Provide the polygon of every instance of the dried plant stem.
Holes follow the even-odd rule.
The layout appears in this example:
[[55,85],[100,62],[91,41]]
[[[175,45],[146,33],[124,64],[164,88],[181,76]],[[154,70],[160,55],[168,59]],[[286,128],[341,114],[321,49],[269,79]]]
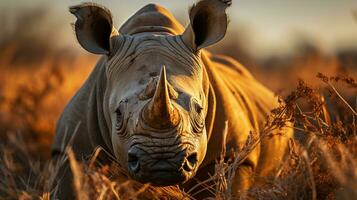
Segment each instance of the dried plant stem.
[[69,158],[70,167],[72,171],[73,175],[73,180],[74,186],[76,193],[78,199],[85,200],[89,200],[89,199],[85,192],[82,191],[82,179],[83,175],[79,165],[77,161],[76,160],[74,153],[69,147],[67,150],[68,160]]
[[[356,115],[352,115],[352,122],[353,130],[353,134],[356,138],[357,134],[356,119]],[[357,111],[357,98],[356,96],[356,101],[355,108]]]
[[316,192],[316,186],[312,170],[310,165],[311,165],[309,157],[307,152],[306,150],[302,152],[304,153],[302,154],[306,164],[307,168],[310,181],[312,193],[312,200],[316,200],[317,195]]
[[352,112],[356,117],[357,115],[357,113],[352,107],[342,96],[332,84],[328,82],[327,84],[331,87],[338,96],[344,103]]

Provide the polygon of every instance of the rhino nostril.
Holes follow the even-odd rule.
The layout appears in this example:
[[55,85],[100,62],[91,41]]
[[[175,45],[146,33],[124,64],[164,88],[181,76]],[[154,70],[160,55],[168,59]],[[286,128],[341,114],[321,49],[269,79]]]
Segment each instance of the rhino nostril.
[[197,153],[193,153],[187,157],[184,164],[183,169],[186,171],[191,171],[196,167],[197,161]]
[[197,162],[197,153],[192,153],[191,155],[187,157],[188,162],[193,166],[195,166]]
[[131,172],[136,173],[140,170],[140,166],[139,159],[136,154],[130,153],[129,151],[128,156],[128,167]]

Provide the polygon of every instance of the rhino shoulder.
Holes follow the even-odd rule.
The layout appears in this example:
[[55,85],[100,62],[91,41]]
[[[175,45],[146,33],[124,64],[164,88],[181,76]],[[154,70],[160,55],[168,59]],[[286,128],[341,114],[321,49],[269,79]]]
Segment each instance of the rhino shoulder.
[[73,149],[76,153],[76,155],[85,155],[92,152],[92,140],[97,136],[91,136],[89,132],[88,127],[92,124],[94,124],[89,121],[93,120],[93,115],[92,111],[95,110],[97,105],[93,105],[96,101],[96,89],[98,81],[104,78],[104,73],[105,71],[103,65],[105,62],[105,58],[101,58],[96,65],[93,70],[89,77],[82,86],[71,99],[66,106],[59,119],[57,122],[55,138],[52,147],[52,154],[55,155],[59,153],[65,153],[65,151],[68,146],[72,146]]
[[210,54],[210,57],[213,62],[215,69],[217,70],[221,77],[225,77],[225,83],[235,95],[240,102],[243,102],[243,107],[248,110],[249,115],[255,115],[250,117],[253,124],[258,123],[260,128],[265,122],[266,118],[270,111],[278,106],[278,99],[274,92],[269,89],[256,79],[254,77],[244,66],[234,59],[228,56],[220,55],[216,55]]

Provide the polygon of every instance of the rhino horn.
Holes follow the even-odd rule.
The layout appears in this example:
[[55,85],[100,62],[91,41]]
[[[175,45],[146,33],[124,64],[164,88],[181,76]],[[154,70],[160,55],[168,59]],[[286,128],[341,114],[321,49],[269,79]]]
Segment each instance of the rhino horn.
[[144,121],[151,127],[160,129],[165,128],[175,127],[179,123],[180,119],[178,110],[172,105],[169,92],[168,83],[166,77],[166,71],[165,66],[163,66],[160,73],[160,77],[157,83],[155,92],[153,97],[149,103],[144,111]]

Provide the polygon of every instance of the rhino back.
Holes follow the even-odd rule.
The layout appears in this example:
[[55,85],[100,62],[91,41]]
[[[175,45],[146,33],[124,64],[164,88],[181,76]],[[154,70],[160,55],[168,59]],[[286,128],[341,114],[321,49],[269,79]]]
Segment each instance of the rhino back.
[[140,33],[153,32],[166,32],[175,35],[181,34],[185,30],[182,26],[170,12],[164,8],[158,5],[154,4],[149,4],[144,7],[138,11],[123,24],[119,30],[120,34],[126,34],[131,35]]
[[278,106],[278,99],[271,90],[268,89],[264,86],[251,75],[250,72],[234,59],[227,56],[219,55],[213,55],[212,59],[215,64],[220,75],[226,77],[225,84],[227,84],[231,91],[241,103],[246,110],[245,111],[249,117],[251,122],[254,126],[255,130],[261,130],[265,124],[266,118],[270,111]]

